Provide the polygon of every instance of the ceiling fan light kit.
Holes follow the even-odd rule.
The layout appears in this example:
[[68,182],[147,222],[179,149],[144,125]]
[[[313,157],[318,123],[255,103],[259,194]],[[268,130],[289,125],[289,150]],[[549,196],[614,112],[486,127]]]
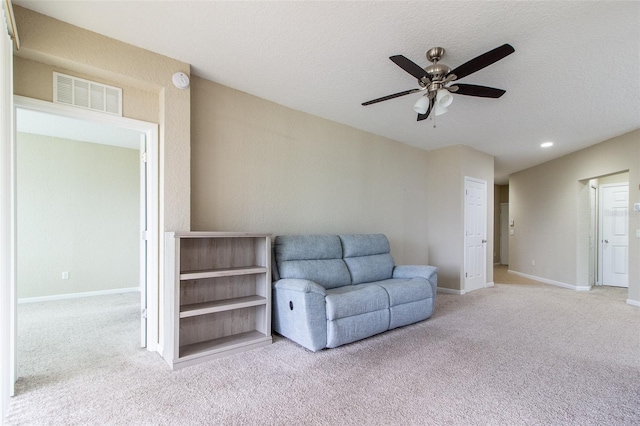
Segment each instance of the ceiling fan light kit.
[[414,105],[413,110],[418,113],[417,121],[421,121],[429,117],[431,110],[435,110],[433,115],[440,115],[446,112],[453,100],[452,93],[469,96],[492,98],[500,98],[506,91],[490,87],[465,84],[452,83],[484,68],[502,59],[515,51],[511,45],[504,44],[469,61],[452,70],[446,65],[439,63],[445,53],[445,49],[441,47],[435,47],[428,50],[425,57],[433,64],[423,68],[413,62],[402,55],[394,55],[389,58],[405,71],[415,77],[418,81],[419,88],[412,89],[375,99],[361,104],[365,106],[418,92],[425,92]]
[[425,95],[422,95],[415,104],[413,108],[416,113],[421,114],[425,114],[427,111],[429,107],[430,103],[430,99]]
[[[441,111],[443,108],[446,113],[446,109],[450,106],[453,101],[453,97],[447,89],[443,88],[437,91],[436,100],[436,105]],[[437,109],[436,112],[437,115]]]
[[436,101],[441,105],[444,107],[448,107],[453,101],[453,97],[450,92],[446,89],[439,89],[436,97]]

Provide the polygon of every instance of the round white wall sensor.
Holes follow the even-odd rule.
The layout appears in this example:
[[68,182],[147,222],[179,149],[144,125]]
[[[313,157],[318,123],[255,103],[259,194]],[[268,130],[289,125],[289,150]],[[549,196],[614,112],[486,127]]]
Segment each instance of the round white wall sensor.
[[172,79],[173,84],[179,89],[185,89],[189,88],[190,82],[189,78],[185,73],[181,72],[176,72],[178,73],[173,74]]

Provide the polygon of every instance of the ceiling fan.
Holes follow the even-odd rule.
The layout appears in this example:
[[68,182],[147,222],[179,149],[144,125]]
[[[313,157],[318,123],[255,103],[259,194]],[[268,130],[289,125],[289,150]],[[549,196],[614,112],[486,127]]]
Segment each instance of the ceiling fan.
[[423,68],[413,62],[402,55],[396,55],[389,57],[392,61],[408,73],[417,78],[420,87],[389,95],[362,103],[365,106],[418,92],[425,92],[413,107],[418,114],[417,121],[425,120],[434,109],[436,116],[446,112],[453,99],[451,93],[470,96],[493,98],[499,98],[507,91],[490,87],[467,84],[454,83],[448,86],[447,84],[463,78],[484,68],[502,59],[515,51],[511,45],[504,44],[465,63],[452,70],[446,65],[439,63],[445,53],[445,49],[441,47],[430,48],[426,53],[426,57],[432,64]]

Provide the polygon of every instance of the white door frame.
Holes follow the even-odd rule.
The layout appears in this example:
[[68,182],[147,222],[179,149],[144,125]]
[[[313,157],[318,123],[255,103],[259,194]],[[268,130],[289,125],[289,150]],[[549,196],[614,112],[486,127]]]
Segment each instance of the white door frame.
[[467,215],[466,200],[467,182],[475,182],[484,185],[484,199],[485,207],[483,211],[483,217],[481,218],[483,229],[483,239],[482,244],[483,248],[482,263],[482,273],[483,279],[482,288],[487,288],[487,270],[487,226],[488,196],[487,181],[482,179],[465,176],[464,180],[463,207],[464,234],[463,245],[464,250],[463,265],[464,292],[466,293],[474,290],[478,288],[470,289],[467,277],[468,260],[467,251],[468,239],[467,222]]
[[589,271],[588,278],[590,287],[594,286],[601,285],[599,277],[599,234],[599,210],[598,187],[590,181],[588,185],[589,189],[590,220],[589,223]]
[[[150,351],[157,351],[159,332],[158,328],[159,286],[159,243],[160,239],[159,216],[159,133],[157,124],[73,107],[15,95],[14,100],[14,121],[16,116],[15,109],[21,109],[30,110],[103,124],[133,130],[144,134],[147,142],[147,150],[146,154],[147,168],[146,190],[147,198],[147,225],[146,294],[146,305],[141,308],[146,309],[147,335],[146,348]],[[16,364],[15,359],[16,337],[14,334],[9,343],[11,352],[13,356],[11,368],[15,379]],[[13,300],[13,308],[12,317],[15,322],[16,286],[16,280],[14,275],[10,283]],[[11,209],[15,209],[15,199],[16,183],[14,174],[11,178],[12,197],[13,197]],[[15,135],[10,149],[15,153],[16,147]],[[15,243],[12,249],[12,256],[15,260]],[[15,171],[15,155],[11,164]],[[15,236],[15,221],[12,225]]]
[[140,154],[140,183],[140,197],[139,202],[140,206],[139,217],[139,228],[142,241],[139,247],[139,265],[144,267],[139,267],[139,283],[146,283],[140,287],[140,291],[142,315],[140,340],[142,348],[147,346],[147,323],[146,319],[147,311],[147,260],[147,246],[148,232],[147,221],[148,215],[146,202],[147,204],[147,145],[146,134],[140,133],[140,146],[139,150]]
[[[14,121],[13,92],[13,48],[12,35],[17,48],[17,34],[13,31],[7,34],[6,30],[0,38],[0,424],[4,423],[5,416],[8,410],[9,397],[14,395],[15,374],[14,363],[14,353],[9,343],[15,339],[15,311],[16,297],[12,292],[15,288],[10,284],[14,281],[15,265],[14,257],[15,253],[15,203],[12,183],[15,175],[14,162],[15,157],[12,142],[14,132],[13,125]],[[3,2],[0,8],[1,19],[7,22],[7,29],[11,28],[13,20],[11,11],[6,9],[11,7],[11,2]]]

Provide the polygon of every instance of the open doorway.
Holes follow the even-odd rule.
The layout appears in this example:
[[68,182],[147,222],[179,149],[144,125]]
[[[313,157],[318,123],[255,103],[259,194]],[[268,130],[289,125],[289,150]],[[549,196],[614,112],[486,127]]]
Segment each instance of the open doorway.
[[[47,303],[52,307],[54,302],[66,309],[82,300],[93,306],[86,309],[94,317],[110,318],[108,304],[112,303],[116,311],[124,309],[133,328],[133,340],[122,346],[135,347],[145,346],[150,350],[157,350],[158,262],[158,136],[156,124],[103,114],[16,96],[16,181],[14,185],[17,201],[17,259],[18,269],[16,290],[19,307]],[[74,332],[79,341],[96,326],[85,314],[74,313],[70,324],[81,327]],[[88,357],[95,355],[96,348],[110,341],[98,338],[93,348],[79,344],[77,352],[86,352]],[[56,318],[57,313],[41,307],[31,310],[50,318]],[[19,357],[11,369],[16,371],[20,361]],[[20,354],[13,340],[12,352]],[[68,335],[61,346],[70,344]],[[107,324],[120,323],[116,320],[106,320]]]

